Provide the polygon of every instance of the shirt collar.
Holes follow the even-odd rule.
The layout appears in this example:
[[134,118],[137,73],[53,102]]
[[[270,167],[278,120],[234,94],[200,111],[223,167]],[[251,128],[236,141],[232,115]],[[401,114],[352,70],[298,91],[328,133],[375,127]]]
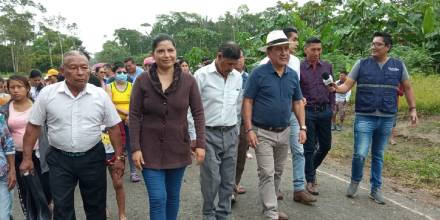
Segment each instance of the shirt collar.
[[[207,66],[207,72],[210,73],[218,73],[216,74],[222,75],[222,74],[218,72],[215,64],[216,62],[216,61],[215,59],[212,63]],[[233,69],[232,71],[227,74],[229,75],[233,75],[235,73],[240,73],[237,70]]]
[[83,95],[84,95],[84,93],[92,94],[91,84],[87,83],[85,89],[79,93],[77,97],[74,97],[73,95],[69,89],[67,85],[65,80],[61,82],[58,82],[61,84],[58,87],[57,92],[61,93],[65,93],[73,98],[78,98]]
[[207,72],[212,73],[218,73],[217,70],[215,63],[216,61],[215,59],[214,61],[210,63],[207,67]]
[[[312,66],[312,65],[307,59],[306,57],[304,60],[304,61],[307,65],[307,68],[311,68]],[[320,66],[324,65],[323,64],[322,60],[319,60],[317,64]]]
[[[279,76],[275,69],[274,68],[270,60],[269,60],[267,64],[267,65],[271,66],[269,67],[273,74],[277,75],[278,76]],[[282,76],[287,75],[285,74],[289,73],[289,70],[288,65],[285,65],[284,72]]]

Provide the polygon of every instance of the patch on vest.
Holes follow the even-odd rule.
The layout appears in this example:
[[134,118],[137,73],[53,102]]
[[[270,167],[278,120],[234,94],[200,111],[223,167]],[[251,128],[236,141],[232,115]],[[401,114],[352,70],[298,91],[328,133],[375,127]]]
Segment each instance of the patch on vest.
[[388,70],[393,71],[399,71],[400,69],[393,67],[388,67]]

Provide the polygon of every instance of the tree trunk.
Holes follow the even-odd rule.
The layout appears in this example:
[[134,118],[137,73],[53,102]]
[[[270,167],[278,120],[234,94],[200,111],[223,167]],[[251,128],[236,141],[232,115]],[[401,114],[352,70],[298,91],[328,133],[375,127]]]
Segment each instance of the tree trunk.
[[49,38],[48,40],[48,49],[50,60],[51,67],[53,67],[53,62],[51,48]]
[[17,57],[18,51],[15,51],[14,48],[15,45],[13,44],[11,44],[11,52],[12,62],[14,73],[17,73],[18,71],[18,55]]
[[64,57],[63,59],[64,53],[64,51],[63,50],[61,38],[59,32],[58,34],[58,38],[60,46],[61,52],[61,59],[63,62]]

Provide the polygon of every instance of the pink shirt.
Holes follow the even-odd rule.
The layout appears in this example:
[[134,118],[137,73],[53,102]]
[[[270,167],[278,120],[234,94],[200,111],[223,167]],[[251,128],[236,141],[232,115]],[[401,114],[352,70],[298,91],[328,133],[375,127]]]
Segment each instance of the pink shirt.
[[[13,138],[15,149],[17,151],[23,152],[23,139],[25,131],[28,121],[32,108],[32,107],[23,112],[16,111],[13,106],[12,102],[9,107],[8,127]],[[34,148],[34,150],[38,148],[38,142],[37,142]]]

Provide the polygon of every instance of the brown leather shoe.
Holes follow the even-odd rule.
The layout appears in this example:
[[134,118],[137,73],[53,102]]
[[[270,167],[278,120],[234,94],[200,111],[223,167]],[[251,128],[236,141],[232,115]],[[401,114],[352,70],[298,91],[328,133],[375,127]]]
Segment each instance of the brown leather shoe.
[[315,195],[319,195],[319,193],[317,189],[315,184],[311,182],[308,182],[306,186],[306,189],[310,194]]
[[288,220],[288,217],[286,213],[279,211],[278,214],[278,220]]
[[303,204],[310,205],[318,200],[315,197],[304,190],[301,191],[295,192],[294,191],[293,200],[296,202],[302,203]]

